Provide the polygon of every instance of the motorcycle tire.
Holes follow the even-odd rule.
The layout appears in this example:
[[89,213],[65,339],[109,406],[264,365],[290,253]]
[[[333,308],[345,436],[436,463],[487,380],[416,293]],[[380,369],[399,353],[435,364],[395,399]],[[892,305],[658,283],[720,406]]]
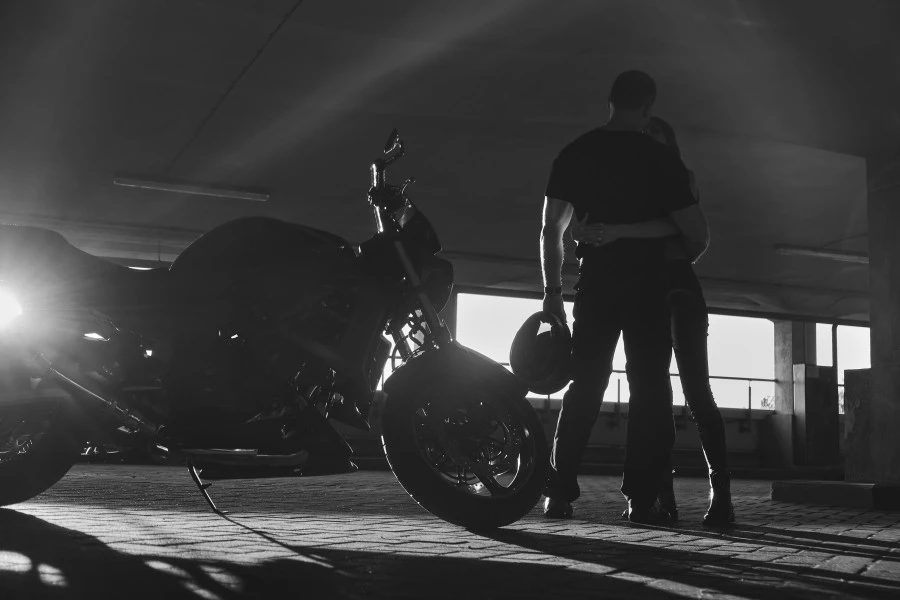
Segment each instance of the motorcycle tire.
[[[550,458],[543,426],[536,412],[524,397],[492,395],[462,386],[442,386],[434,387],[421,393],[387,397],[382,418],[382,443],[389,466],[402,486],[418,504],[437,517],[470,530],[488,530],[508,525],[519,520],[534,508],[542,495],[550,465]],[[518,457],[507,457],[507,466],[515,458],[516,471],[511,482],[496,494],[478,478],[460,472],[460,462],[449,459],[440,442],[435,443],[434,432],[436,419],[427,417],[428,413],[443,412],[438,428],[453,429],[461,421],[474,418],[472,413],[479,412],[487,405],[492,405],[491,412],[506,417],[499,420],[508,437],[519,440]],[[449,400],[457,407],[449,410],[439,408],[451,397],[471,399],[469,407],[479,407],[468,412],[459,401]],[[504,444],[492,437],[496,449]],[[498,472],[496,476],[509,478],[511,474]],[[502,463],[495,459],[493,467]]]
[[[0,410],[0,507],[26,501],[42,493],[60,480],[79,459],[85,442],[74,425],[73,400],[64,390],[42,383],[38,389],[57,398],[50,401],[45,400],[34,411],[21,408]],[[32,432],[16,437],[16,431],[24,430]]]

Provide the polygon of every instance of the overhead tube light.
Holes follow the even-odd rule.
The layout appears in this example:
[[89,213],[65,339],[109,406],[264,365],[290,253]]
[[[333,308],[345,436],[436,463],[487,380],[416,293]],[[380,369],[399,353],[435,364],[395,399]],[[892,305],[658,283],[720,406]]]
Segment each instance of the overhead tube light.
[[804,256],[828,259],[843,262],[847,262],[867,265],[869,262],[869,258],[867,254],[863,253],[835,250],[827,250],[798,246],[780,244],[775,246],[778,254],[790,256]]
[[113,178],[113,184],[118,186],[195,195],[199,195],[262,202],[268,201],[270,197],[269,193],[197,185],[119,177]]

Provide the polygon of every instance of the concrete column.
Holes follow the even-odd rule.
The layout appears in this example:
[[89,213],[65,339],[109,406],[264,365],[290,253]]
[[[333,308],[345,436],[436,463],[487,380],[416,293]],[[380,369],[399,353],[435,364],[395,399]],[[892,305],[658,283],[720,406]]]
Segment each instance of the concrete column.
[[794,339],[793,352],[793,364],[798,364],[817,365],[817,355],[816,351],[817,347],[816,324],[809,322],[793,322],[793,335]]
[[886,160],[867,158],[867,204],[869,259],[871,369],[845,371],[845,462],[843,482],[787,481],[772,482],[772,500],[830,504],[841,504],[886,510],[900,510],[900,383],[900,156]]
[[793,414],[793,321],[774,321],[774,377],[776,381],[775,386],[774,407],[776,414]]
[[798,363],[794,368],[794,400],[793,437],[794,461],[795,465],[814,466],[837,466],[839,462],[839,451],[840,437],[837,381],[835,367],[822,367]]
[[845,440],[845,480],[851,482],[869,482],[874,481],[874,474],[870,471],[872,464],[870,449],[867,441],[872,435],[871,429],[872,425],[869,417],[871,400],[871,369],[857,369],[855,370],[845,370],[844,404],[845,408],[844,422]]
[[900,374],[900,157],[886,160],[867,159],[870,311],[871,366],[869,396],[863,400],[855,418],[867,421],[869,436],[854,436],[853,443],[868,446],[867,455],[872,459],[867,463],[854,463],[856,471],[847,473],[848,481],[868,481],[874,483],[900,484]]
[[[760,442],[764,466],[775,468],[790,468],[796,463],[797,441],[795,411],[795,369],[799,368],[801,379],[800,391],[805,394],[805,374],[807,365],[816,365],[816,333],[815,324],[783,320],[774,320],[775,389],[774,404],[774,414],[769,417]],[[805,444],[801,444],[802,453],[805,458]],[[806,403],[802,401],[801,405],[805,413]],[[798,438],[805,440],[805,435]]]
[[793,377],[794,365],[816,365],[816,329],[814,323],[774,320],[774,328],[775,378],[777,382],[775,386],[775,396],[774,400],[776,413],[793,413],[794,408],[793,393]]

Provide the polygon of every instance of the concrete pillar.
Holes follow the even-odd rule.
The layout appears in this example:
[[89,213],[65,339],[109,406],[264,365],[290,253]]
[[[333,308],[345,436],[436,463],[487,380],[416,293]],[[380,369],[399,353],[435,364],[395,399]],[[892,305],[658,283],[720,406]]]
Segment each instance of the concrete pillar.
[[[777,468],[790,468],[796,463],[797,441],[795,411],[795,366],[799,368],[798,374],[804,384],[807,365],[816,365],[816,331],[815,324],[785,320],[774,320],[775,387],[774,412],[767,421],[765,432],[760,440],[763,464],[768,467]],[[801,393],[805,393],[805,385],[799,388]],[[803,401],[802,406],[805,412],[807,405]],[[805,445],[801,445],[805,457]],[[805,436],[798,437],[805,440]]]
[[774,400],[776,413],[793,413],[794,407],[793,395],[794,371],[794,365],[808,364],[816,365],[816,330],[815,323],[775,320],[774,327],[775,379],[776,379]]
[[843,504],[885,510],[900,510],[900,384],[900,232],[900,157],[884,160],[867,158],[867,206],[869,259],[871,369],[845,371],[845,462],[843,482],[780,481],[772,482],[772,500],[830,504]]
[[867,159],[868,193],[868,213],[871,365],[869,393],[857,410],[856,419],[867,422],[868,436],[853,436],[852,443],[865,445],[870,461],[863,463],[851,463],[852,470],[846,474],[848,481],[865,481],[875,483],[900,484],[900,373],[900,157],[885,160]]
[[871,388],[871,369],[844,370],[845,378],[844,399],[845,413],[844,417],[845,443],[845,480],[851,482],[869,482],[874,481],[875,475],[870,470],[872,466],[872,460],[868,440],[872,435],[872,424],[870,418]]
[[760,433],[760,445],[762,465],[770,468],[786,468],[793,465],[793,412],[794,408],[793,395],[793,322],[776,320],[774,324],[774,376],[775,380],[774,411],[763,424]]
[[817,347],[816,323],[808,322],[793,322],[793,335],[794,339],[793,350],[793,364],[798,364],[817,365],[817,355],[816,351]]
[[837,378],[835,367],[822,367],[806,364],[795,364],[794,369],[794,381],[793,456],[795,465],[812,466],[837,466],[839,462],[840,435]]

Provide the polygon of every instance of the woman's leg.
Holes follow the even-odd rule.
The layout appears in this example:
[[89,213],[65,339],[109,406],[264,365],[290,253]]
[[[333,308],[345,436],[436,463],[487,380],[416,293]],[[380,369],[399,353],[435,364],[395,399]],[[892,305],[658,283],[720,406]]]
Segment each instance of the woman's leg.
[[708,311],[701,293],[690,289],[676,289],[669,293],[669,304],[671,316],[673,348],[678,367],[686,402],[697,425],[702,448],[709,469],[712,492],[710,509],[703,520],[709,524],[723,524],[734,520],[730,497],[730,478],[727,465],[727,452],[724,421],[714,400],[709,381],[707,337],[708,333]]
[[704,300],[691,290],[675,290],[669,293],[669,303],[671,314],[673,347],[686,402],[697,425],[702,447],[710,470],[727,470],[727,461],[724,422],[713,397],[709,381],[707,340],[708,332],[708,314]]

